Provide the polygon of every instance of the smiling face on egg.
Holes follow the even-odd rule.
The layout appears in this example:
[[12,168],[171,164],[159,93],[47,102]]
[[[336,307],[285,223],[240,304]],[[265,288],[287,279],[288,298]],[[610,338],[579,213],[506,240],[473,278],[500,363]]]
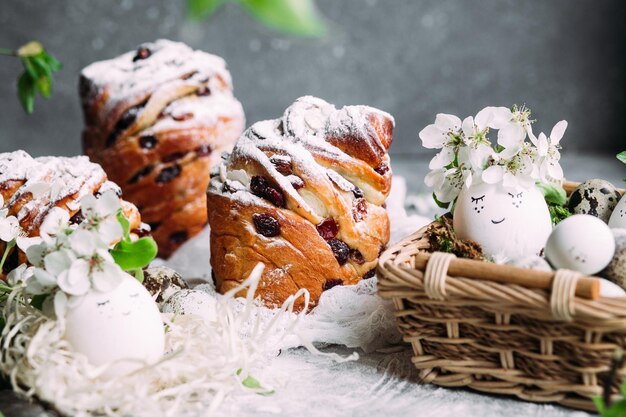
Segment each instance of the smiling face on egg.
[[481,245],[485,254],[494,257],[516,258],[538,254],[544,246],[552,228],[548,207],[541,192],[535,187],[527,189],[514,189],[506,188],[500,184],[491,184],[481,183],[462,190],[457,200],[454,212],[454,229],[460,238],[473,240]]

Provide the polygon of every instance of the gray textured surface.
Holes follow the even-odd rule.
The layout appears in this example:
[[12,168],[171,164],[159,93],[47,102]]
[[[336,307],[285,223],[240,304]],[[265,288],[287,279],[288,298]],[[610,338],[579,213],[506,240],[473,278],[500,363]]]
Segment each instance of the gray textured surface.
[[245,106],[249,122],[277,116],[297,96],[313,93],[338,104],[361,103],[381,107],[397,117],[397,132],[392,153],[420,153],[417,132],[441,111],[467,115],[476,113],[483,105],[527,103],[540,121],[539,128],[546,130],[563,117],[571,123],[565,139],[566,152],[617,150],[626,144],[620,122],[625,103],[626,71],[624,57],[626,2],[619,0],[489,0],[477,1],[455,0],[319,0],[320,8],[330,21],[331,31],[326,39],[309,41],[284,38],[261,27],[235,6],[224,7],[212,20],[195,25],[184,20],[184,0],[0,0],[0,46],[17,46],[33,38],[41,39],[64,64],[51,102],[37,102],[34,116],[26,117],[17,103],[13,80],[21,69],[18,61],[0,56],[0,151],[24,148],[35,155],[79,153],[79,137],[82,123],[76,91],[78,70],[92,61],[111,57],[135,47],[138,43],[162,37],[185,41],[193,46],[219,54],[227,60],[234,77],[236,93]]

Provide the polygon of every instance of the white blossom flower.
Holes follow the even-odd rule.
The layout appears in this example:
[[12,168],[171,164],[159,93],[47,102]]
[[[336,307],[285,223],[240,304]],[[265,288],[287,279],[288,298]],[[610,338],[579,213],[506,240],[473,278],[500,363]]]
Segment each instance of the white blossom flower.
[[54,236],[58,234],[61,230],[65,229],[69,223],[69,214],[66,210],[59,207],[53,207],[48,213],[44,219],[40,227],[40,234],[44,237]]
[[81,199],[81,210],[86,219],[82,222],[87,229],[95,228],[98,232],[103,241],[110,245],[119,241],[123,236],[123,229],[116,216],[121,207],[119,198],[112,189],[100,195],[99,199],[91,195],[87,195]]
[[561,180],[563,177],[563,170],[559,163],[560,157],[560,142],[568,125],[564,120],[557,123],[553,128],[550,134],[550,137],[546,137],[544,133],[540,133],[536,144],[539,161],[539,177],[543,180],[548,182]]
[[4,204],[4,199],[0,193],[0,240],[6,242],[10,242],[17,238],[20,232],[20,226],[18,221],[16,217],[12,216],[8,216],[8,208],[3,208]]
[[533,137],[532,130],[532,123],[530,110],[523,106],[519,109],[515,105],[513,111],[510,111],[510,119],[499,128],[497,143],[504,148],[500,153],[503,159],[510,159],[520,152],[524,146],[526,135]]
[[461,167],[447,169],[444,168],[433,170],[425,177],[425,184],[433,189],[435,195],[438,201],[444,203],[448,203],[455,200],[464,186],[469,187],[472,182],[472,175],[471,170]]
[[100,195],[98,198],[90,194],[83,197],[80,199],[82,213],[88,218],[103,218],[116,215],[117,211],[121,208],[121,204],[119,198],[112,189]]
[[12,216],[7,216],[8,212],[8,209],[0,209],[0,240],[6,242],[10,242],[14,240],[18,237],[21,230],[19,223],[16,217]]
[[81,259],[77,259],[71,264],[69,268],[63,271],[57,277],[57,282],[60,289],[67,294],[77,296],[83,295],[87,293],[91,287],[90,276],[90,264],[87,260]]
[[509,159],[497,161],[497,163],[490,166],[482,172],[481,178],[485,183],[494,184],[500,182],[507,188],[519,189],[531,187],[535,182],[535,178],[533,178],[534,166],[531,156],[522,152],[520,152]]
[[[104,292],[110,291],[118,286],[125,278],[128,274],[122,270],[120,266],[113,261],[113,259],[105,259],[104,256],[100,258],[100,262],[92,266],[91,275],[91,281],[94,288],[99,291]],[[111,256],[106,251],[106,255]]]
[[30,279],[33,275],[34,267],[29,267],[25,264],[21,264],[16,268],[11,271],[7,274],[7,282],[10,286],[14,287],[20,285],[25,285],[28,279]]
[[424,147],[432,149],[442,149],[431,161],[429,165],[430,169],[439,169],[450,165],[454,160],[459,147],[463,145],[464,141],[462,133],[462,121],[456,116],[448,114],[438,114],[435,119],[435,123],[424,128],[419,134],[421,140]]

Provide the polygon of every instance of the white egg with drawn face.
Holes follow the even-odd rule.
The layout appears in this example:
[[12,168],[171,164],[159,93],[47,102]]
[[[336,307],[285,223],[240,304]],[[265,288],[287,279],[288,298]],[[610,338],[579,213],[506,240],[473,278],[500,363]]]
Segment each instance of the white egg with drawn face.
[[592,215],[579,214],[568,217],[560,222],[549,237],[545,250],[545,257],[555,269],[562,268],[577,271],[587,275],[596,274],[606,267],[612,260],[615,250],[615,239],[611,230],[602,220]]
[[501,184],[493,184],[480,183],[464,188],[459,195],[454,209],[453,222],[454,229],[458,237],[475,241],[480,244],[486,256],[497,258],[506,258],[511,259],[540,254],[552,229],[552,224],[548,207],[542,193],[534,186],[528,189],[514,189],[506,188]]
[[117,287],[108,292],[100,292],[93,289],[88,292],[76,307],[68,309],[65,317],[66,325],[65,339],[69,342],[74,350],[86,356],[90,364],[97,366],[114,363],[102,376],[107,377],[122,376],[138,369],[148,363],[152,363],[160,359],[164,351],[164,327],[158,307],[148,292],[135,278],[128,275]]

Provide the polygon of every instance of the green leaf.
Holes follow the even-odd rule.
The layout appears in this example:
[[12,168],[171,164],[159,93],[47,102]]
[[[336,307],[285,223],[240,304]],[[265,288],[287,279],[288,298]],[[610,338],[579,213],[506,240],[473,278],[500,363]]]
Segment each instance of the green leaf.
[[438,207],[443,208],[441,209],[446,209],[449,207],[450,203],[445,203],[438,200],[434,192],[432,195],[432,196],[434,200]]
[[25,111],[29,114],[33,113],[34,106],[34,102],[36,91],[35,85],[36,81],[27,73],[29,72],[25,72],[19,77],[17,86],[19,99]]
[[622,151],[616,155],[617,159],[624,163],[626,163],[626,151]]
[[227,0],[187,0],[187,12],[189,17],[193,19],[198,20],[209,17],[215,13],[220,6],[227,2]]
[[130,241],[130,223],[126,217],[124,215],[122,209],[121,209],[117,212],[116,216],[122,227],[123,231],[123,236],[124,240],[129,241]]
[[30,57],[22,58],[22,62],[24,67],[26,71],[32,79],[36,79],[39,77],[39,73],[38,69],[33,61]]
[[565,190],[559,185],[550,184],[544,183],[537,183],[537,187],[543,192],[545,200],[550,203],[560,205],[562,206],[566,204],[567,200],[567,196]]
[[313,0],[239,0],[240,4],[252,15],[263,24],[275,30],[294,35],[318,37],[323,35],[326,30],[326,26],[319,13]]
[[145,276],[144,278],[144,274],[143,269],[138,269],[134,271],[135,277],[140,283],[143,283]]
[[[242,385],[247,388],[251,389],[260,390],[265,390],[265,388],[261,385],[259,381],[250,375],[248,374],[244,380],[242,381]],[[272,391],[268,391],[258,392],[259,395],[270,395],[274,394],[274,393],[273,389]],[[241,368],[236,371],[236,375],[240,377],[242,370]]]
[[156,243],[152,237],[143,237],[133,242],[125,240],[119,241],[110,252],[116,263],[125,271],[131,271],[143,268],[149,264],[156,256],[158,251]]
[[51,72],[56,72],[60,70],[62,66],[60,62],[53,56],[46,52],[45,51],[42,55],[43,58],[47,64]]
[[605,408],[604,403],[602,397],[598,395],[592,398],[594,404],[596,408],[601,415],[603,415],[605,411]]

